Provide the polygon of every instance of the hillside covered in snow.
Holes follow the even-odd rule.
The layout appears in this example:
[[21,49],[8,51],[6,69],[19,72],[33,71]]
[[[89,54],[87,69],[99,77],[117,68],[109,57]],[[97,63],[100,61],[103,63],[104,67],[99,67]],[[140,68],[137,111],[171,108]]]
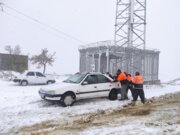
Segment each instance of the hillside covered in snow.
[[[56,123],[56,121],[61,122],[66,125],[70,125],[73,124],[74,120],[79,119],[83,120],[88,122],[88,119],[92,119],[90,118],[95,116],[93,115],[98,115],[98,117],[102,117],[99,114],[107,113],[118,110],[117,112],[124,108],[127,104],[131,102],[131,97],[130,100],[122,101],[117,100],[115,101],[111,101],[106,98],[93,99],[89,99],[77,102],[72,107],[68,107],[64,108],[58,103],[54,103],[45,101],[40,98],[38,91],[42,86],[35,85],[22,87],[12,82],[0,80],[0,96],[1,94],[0,102],[1,106],[0,107],[0,134],[7,134],[14,133],[20,131],[25,127],[30,127],[37,124],[49,121],[52,121]],[[144,116],[142,117],[138,116],[134,117],[130,123],[131,118],[127,118],[124,114],[121,120],[125,119],[124,120],[125,126],[116,124],[117,123],[111,123],[109,126],[105,125],[99,127],[96,125],[92,128],[87,128],[79,133],[77,134],[119,134],[121,131],[134,130],[134,132],[129,132],[130,134],[137,133],[141,130],[143,131],[142,134],[159,134],[163,132],[155,127],[147,128],[141,125],[141,121],[137,121],[137,119],[142,119],[142,121],[147,120],[149,116]],[[176,84],[171,85],[167,84],[161,85],[148,85],[144,86],[145,91],[145,95],[147,99],[154,99],[151,97],[158,97],[169,93],[173,93],[180,92],[180,85]],[[57,126],[45,129],[39,128],[41,131],[51,130]],[[139,124],[140,129],[136,131],[136,124]],[[179,124],[178,127],[174,133],[179,133]],[[125,122],[126,118],[129,119],[129,124]],[[62,76],[58,81],[65,79]],[[150,122],[145,124],[151,124]],[[26,132],[32,132],[27,130]],[[156,122],[160,125],[161,123]],[[129,92],[129,97],[131,96]],[[154,115],[153,113],[149,115]],[[156,115],[160,115],[159,113]]]

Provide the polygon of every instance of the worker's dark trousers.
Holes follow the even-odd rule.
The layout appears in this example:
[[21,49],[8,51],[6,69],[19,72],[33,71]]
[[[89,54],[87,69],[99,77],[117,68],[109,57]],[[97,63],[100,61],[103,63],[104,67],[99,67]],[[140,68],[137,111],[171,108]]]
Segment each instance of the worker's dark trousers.
[[138,97],[139,96],[140,96],[141,102],[144,103],[145,102],[145,98],[144,91],[143,89],[135,89],[131,90],[133,91],[132,95],[133,93],[133,101],[137,101]]
[[127,90],[127,85],[126,84],[122,84],[121,87],[121,100],[125,100],[127,97],[126,88]]
[[[126,93],[126,97],[128,94],[128,90],[132,91],[131,92],[132,97],[133,97],[132,84],[129,82],[127,86]],[[127,96],[127,98],[128,98],[128,97]]]

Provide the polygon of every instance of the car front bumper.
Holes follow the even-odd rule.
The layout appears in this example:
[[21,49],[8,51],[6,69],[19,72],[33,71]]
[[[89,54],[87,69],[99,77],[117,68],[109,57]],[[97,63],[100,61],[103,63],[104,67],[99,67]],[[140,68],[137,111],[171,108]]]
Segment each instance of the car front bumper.
[[57,81],[53,80],[52,79],[52,83],[55,83]]
[[63,94],[51,94],[46,92],[42,90],[39,90],[39,95],[40,95],[42,99],[46,100],[59,101],[61,99],[62,95]]
[[14,79],[13,82],[18,83],[22,82],[21,81],[21,79]]

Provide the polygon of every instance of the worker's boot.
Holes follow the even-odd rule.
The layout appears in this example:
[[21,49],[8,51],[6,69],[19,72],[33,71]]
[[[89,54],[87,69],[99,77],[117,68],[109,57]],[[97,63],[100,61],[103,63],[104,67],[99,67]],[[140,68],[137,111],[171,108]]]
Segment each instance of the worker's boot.
[[134,106],[136,105],[136,101],[133,101],[127,105]]

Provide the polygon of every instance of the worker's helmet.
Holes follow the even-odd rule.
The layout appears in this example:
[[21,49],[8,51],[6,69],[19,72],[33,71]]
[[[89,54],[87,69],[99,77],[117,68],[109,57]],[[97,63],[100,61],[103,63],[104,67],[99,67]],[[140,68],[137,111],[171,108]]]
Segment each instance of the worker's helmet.
[[138,72],[136,72],[135,75],[140,75],[140,73]]

